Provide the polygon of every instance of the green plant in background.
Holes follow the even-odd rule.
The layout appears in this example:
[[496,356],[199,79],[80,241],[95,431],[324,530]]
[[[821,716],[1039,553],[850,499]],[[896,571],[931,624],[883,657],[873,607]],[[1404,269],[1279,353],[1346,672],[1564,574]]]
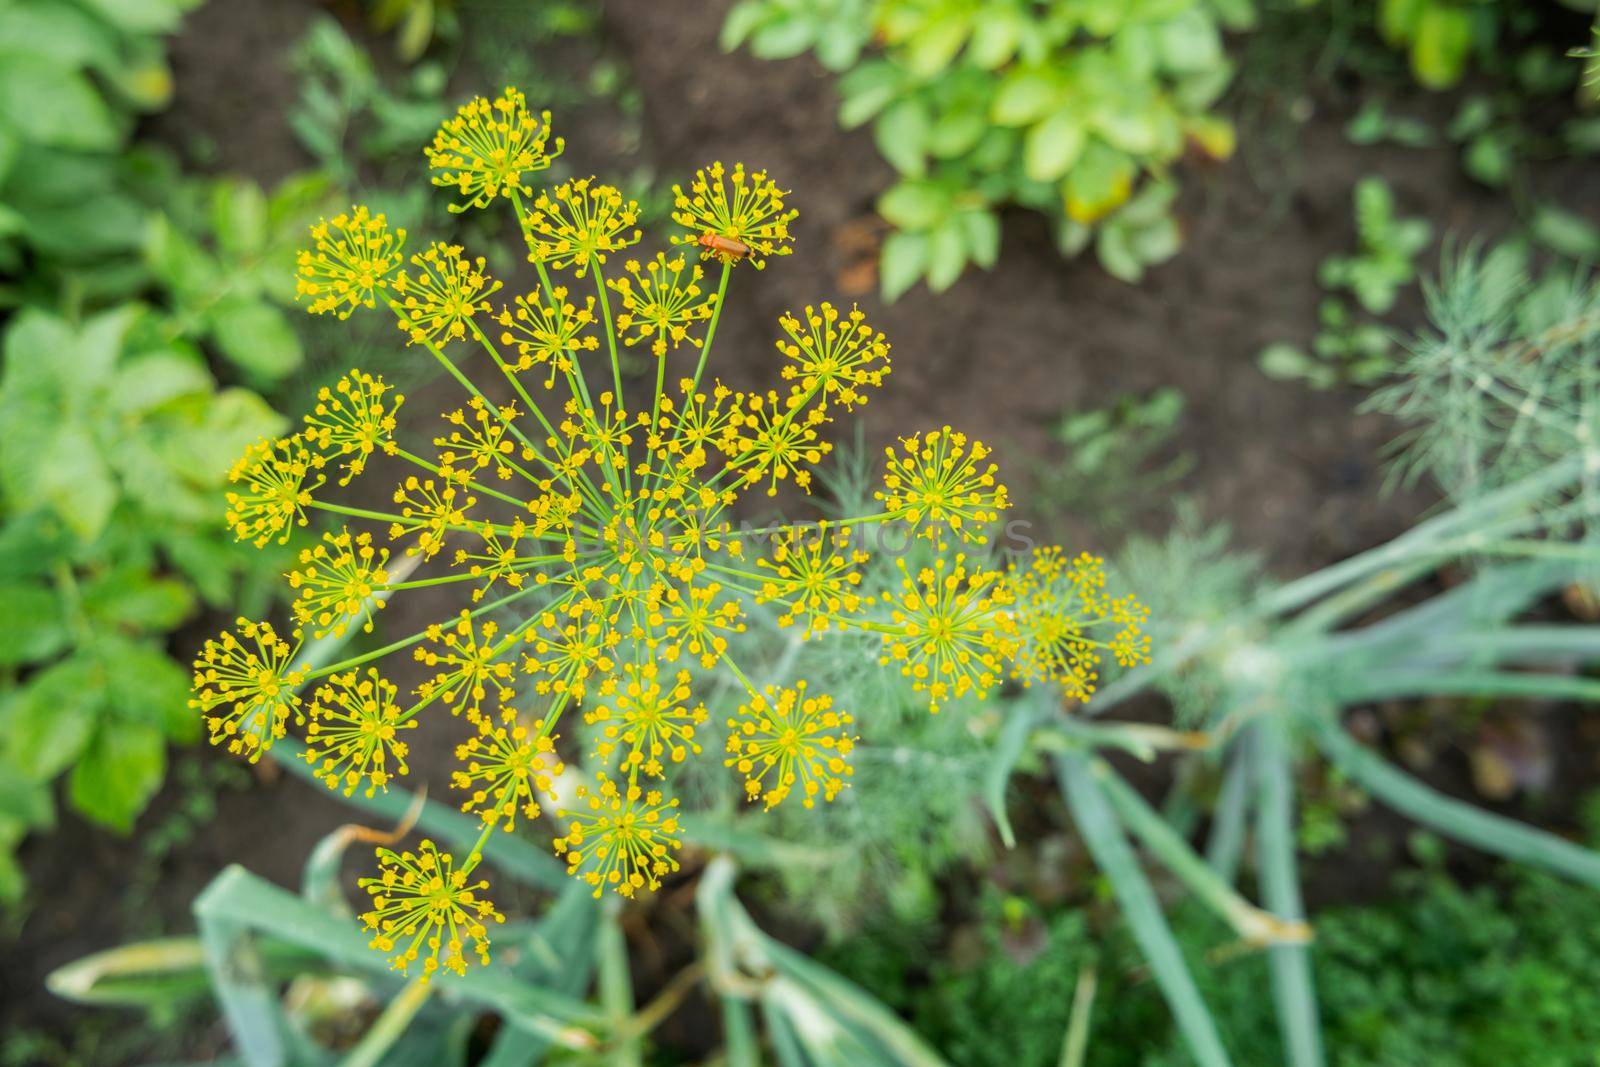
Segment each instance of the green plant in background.
[[1143,395],[1125,394],[1106,407],[1064,414],[1053,428],[1053,437],[1066,450],[1063,459],[1039,466],[1039,489],[1045,506],[1060,513],[1087,515],[1106,528],[1122,525],[1145,503],[1164,492],[1190,468],[1193,459],[1184,453],[1161,461],[1181,426],[1185,405],[1183,394],[1172,387],[1162,387]]
[[1249,2],[1080,3],[1075,0],[1017,0],[985,5],[955,0],[746,0],[731,9],[721,39],[726,49],[745,43],[764,58],[783,58],[811,50],[828,69],[840,72],[841,123],[849,128],[871,122],[879,150],[899,174],[899,181],[880,198],[878,208],[896,231],[883,244],[880,273],[884,297],[892,300],[920,280],[942,292],[971,264],[990,268],[999,254],[999,209],[1017,203],[1050,216],[1063,254],[1075,255],[1093,241],[1104,268],[1129,282],[1177,251],[1182,238],[1171,208],[1178,189],[1171,172],[1190,144],[1214,159],[1232,154],[1234,129],[1210,109],[1231,79],[1221,31],[1251,25]]
[[165,635],[194,615],[201,597],[216,607],[236,599],[240,578],[263,567],[232,547],[211,503],[227,480],[226,441],[238,446],[280,426],[282,421],[259,396],[240,388],[220,390],[195,346],[172,334],[169,318],[129,304],[73,324],[43,310],[24,310],[7,327],[0,378],[0,420],[8,429],[0,459],[0,586],[9,617],[1,640],[0,761],[7,787],[0,809],[0,896],[15,897],[22,885],[9,853],[27,829],[49,825],[52,779],[70,769],[69,795],[75,808],[97,822],[125,831],[162,781],[167,740],[193,740],[199,731],[184,712],[185,671],[165,654]]
[[[1401,218],[1396,212],[1392,190],[1380,177],[1368,176],[1357,183],[1354,194],[1355,216],[1359,249],[1355,255],[1330,257],[1321,264],[1317,278],[1322,287],[1335,293],[1319,302],[1319,327],[1309,354],[1286,342],[1269,345],[1257,358],[1262,371],[1275,378],[1301,380],[1318,389],[1344,384],[1368,385],[1390,374],[1395,363],[1395,342],[1378,318],[1391,310],[1400,292],[1416,279],[1416,259],[1432,239],[1432,228],[1424,218]],[[1353,306],[1340,292],[1354,299]]]

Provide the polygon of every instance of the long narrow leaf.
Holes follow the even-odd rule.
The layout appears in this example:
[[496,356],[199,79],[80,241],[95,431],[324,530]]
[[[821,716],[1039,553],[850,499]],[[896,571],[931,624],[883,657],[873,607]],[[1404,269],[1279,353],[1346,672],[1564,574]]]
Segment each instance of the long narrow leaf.
[[1318,720],[1314,726],[1317,743],[1325,755],[1359,785],[1381,801],[1405,815],[1449,837],[1516,862],[1527,863],[1600,889],[1600,853],[1574,844],[1544,830],[1482,810],[1439,793],[1356,743],[1335,720]]
[[1060,756],[1058,766],[1069,808],[1091,854],[1111,883],[1134,936],[1174,1016],[1183,1039],[1200,1067],[1227,1067],[1231,1062],[1222,1044],[1209,1009],[1201,997],[1153,891],[1138,864],[1106,800],[1091,774],[1087,758],[1075,752]]
[[[1302,920],[1304,915],[1296,864],[1289,754],[1275,722],[1266,722],[1259,731],[1257,768],[1259,785],[1257,848],[1258,866],[1265,901],[1275,913],[1289,920]],[[1320,1067],[1324,1063],[1319,1016],[1311,971],[1309,950],[1305,944],[1275,945],[1269,951],[1269,963],[1273,981],[1273,994],[1289,1067]]]

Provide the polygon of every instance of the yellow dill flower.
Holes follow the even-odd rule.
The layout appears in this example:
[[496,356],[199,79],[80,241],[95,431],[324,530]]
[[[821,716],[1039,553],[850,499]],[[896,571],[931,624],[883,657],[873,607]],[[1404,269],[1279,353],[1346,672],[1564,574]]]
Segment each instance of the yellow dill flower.
[[583,178],[568,180],[550,193],[540,193],[521,221],[524,237],[529,249],[529,261],[551,269],[571,268],[578,279],[585,276],[593,264],[605,264],[608,255],[637,243],[641,235],[635,227],[639,214],[638,203],[627,199],[615,187]]
[[310,299],[308,309],[312,314],[336,313],[340,319],[347,318],[357,306],[375,307],[377,293],[389,287],[388,277],[401,265],[405,229],[389,230],[384,214],[372,215],[365,206],[356,206],[330,219],[321,219],[310,229],[314,249],[299,251],[296,263],[296,299]]
[[538,557],[527,557],[520,554],[519,549],[528,532],[528,528],[519,517],[504,532],[486,523],[481,535],[483,542],[482,551],[470,552],[464,549],[457,550],[453,563],[458,568],[464,568],[470,578],[483,581],[471,594],[474,601],[480,601],[502,578],[511,589],[523,589],[527,572],[539,563]]
[[468,202],[448,206],[453,213],[487,206],[498,196],[532,192],[524,182],[524,175],[546,169],[564,150],[564,141],[558,137],[551,148],[549,111],[535,115],[527,109],[525,96],[516,88],[509,88],[492,102],[481,96],[473,98],[441,126],[426,154],[433,185],[458,189]]
[[884,635],[883,665],[898,665],[915,690],[928,693],[931,711],[936,713],[946,701],[972,695],[982,699],[996,683],[1001,669],[1001,655],[1006,649],[996,611],[1008,598],[1004,590],[997,587],[999,572],[969,569],[964,553],[948,558],[941,544],[935,562],[912,575],[904,560],[896,560],[902,576],[899,590],[883,594],[884,603],[889,607],[892,626]]
[[311,628],[311,637],[343,636],[349,624],[358,618],[364,619],[363,631],[372,632],[374,613],[383,607],[384,601],[374,599],[374,594],[388,582],[387,564],[389,552],[373,546],[370,532],[352,533],[342,526],[339,531],[324,533],[322,542],[300,551],[298,568],[287,575],[290,586],[298,594],[292,606],[296,621]]
[[1005,487],[996,481],[997,466],[981,464],[990,452],[983,444],[947,427],[901,439],[901,450],[886,448],[887,468],[884,479],[885,489],[874,494],[890,517],[918,526],[922,536],[933,538],[946,528],[967,542],[983,539],[983,528],[996,522],[1009,503]]
[[409,533],[418,534],[415,550],[426,559],[438,553],[451,530],[464,528],[467,522],[467,512],[476,504],[476,498],[452,484],[439,485],[432,479],[420,479],[413,475],[407,477],[393,495],[393,501],[401,506],[397,520],[391,523],[389,534],[390,540],[397,540]]
[[663,777],[663,759],[681,764],[691,752],[697,754],[702,750],[694,738],[695,729],[708,717],[704,704],[690,706],[690,672],[681,670],[667,686],[657,680],[658,665],[651,663],[623,665],[623,677],[615,692],[614,707],[600,704],[584,716],[588,724],[601,726],[595,752],[599,759],[607,762],[619,746],[625,753],[618,770],[630,773],[638,769],[650,777]]
[[421,959],[421,980],[428,981],[441,967],[459,975],[467,972],[467,941],[482,965],[489,963],[488,921],[503,922],[504,918],[481,893],[488,888],[487,880],[468,881],[476,856],[457,869],[450,854],[440,852],[431,840],[422,840],[416,853],[377,848],[380,876],[360,878],[357,883],[370,894],[371,907],[361,918],[372,935],[371,948],[391,955],[391,965],[402,974],[410,974],[410,968]]
[[439,344],[465,337],[468,323],[479,313],[490,313],[488,297],[500,289],[500,283],[484,274],[485,262],[481,257],[474,261],[464,258],[462,247],[434,242],[423,253],[410,257],[416,272],[402,271],[395,278],[394,289],[400,299],[396,308],[400,327],[409,336],[409,343]]
[[463,610],[454,624],[448,628],[438,624],[428,627],[425,633],[431,646],[416,648],[413,654],[416,661],[437,672],[417,688],[424,701],[440,700],[456,715],[463,715],[475,724],[482,718],[482,707],[491,686],[495,687],[497,700],[504,704],[514,699],[514,692],[508,685],[513,673],[511,661],[501,658],[506,649],[495,642],[499,627],[492,620],[477,624],[470,612]]
[[531,821],[541,815],[538,793],[550,794],[554,779],[564,773],[565,767],[555,753],[554,739],[544,733],[542,723],[536,732],[521,721],[515,708],[502,708],[498,725],[485,716],[478,721],[478,732],[456,748],[456,759],[462,766],[451,774],[455,789],[472,791],[460,807],[463,812],[477,814],[487,826],[503,825],[504,830],[513,831],[518,812]]
[[508,436],[508,428],[520,414],[514,405],[493,409],[479,396],[470,399],[467,409],[456,409],[445,416],[446,420],[459,428],[442,437],[436,437],[432,443],[441,450],[439,460],[441,466],[471,476],[486,468],[493,469],[500,480],[509,480],[516,469],[513,458],[517,451],[515,443]]
[[862,566],[870,559],[866,552],[849,548],[850,528],[820,523],[813,527],[798,526],[782,531],[776,536],[770,559],[757,559],[757,567],[770,573],[761,586],[759,601],[781,603],[783,611],[778,620],[780,626],[791,626],[798,620],[804,620],[806,636],[828,629],[830,622],[842,614],[855,614],[861,607]]
[[284,734],[290,717],[301,718],[298,688],[305,681],[306,670],[294,666],[299,650],[299,633],[294,634],[294,645],[280,637],[269,623],[238,618],[233,631],[225,631],[216,639],[207,639],[193,665],[193,695],[188,704],[202,713],[212,745],[225,745],[228,751],[253,763]]
[[803,807],[812,808],[819,794],[830,803],[845,786],[853,771],[847,760],[857,739],[847,731],[854,720],[849,714],[835,710],[830,695],[806,696],[807,684],[803,679],[793,688],[766,687],[763,695],[755,695],[728,721],[727,764],[744,776],[747,800],[761,799],[768,810],[783,802],[798,783]]
[[239,540],[250,540],[259,548],[275,539],[280,543],[286,543],[295,525],[307,526],[305,510],[312,502],[312,493],[326,481],[319,472],[324,463],[324,458],[308,450],[301,435],[274,440],[265,439],[249,447],[229,471],[229,482],[242,487],[226,492],[226,521]]
[[1009,602],[1002,615],[1011,642],[1012,676],[1025,681],[1053,681],[1068,700],[1086,700],[1095,692],[1102,660],[1107,651],[1124,668],[1149,661],[1149,639],[1141,632],[1148,612],[1134,597],[1109,598],[1104,591],[1106,580],[1103,559],[1084,553],[1069,559],[1059,548],[1047,547],[1036,550],[1025,562],[1013,561],[1004,578]]
[[328,458],[344,458],[344,474],[338,484],[346,485],[364,470],[367,458],[379,448],[392,455],[397,447],[393,440],[397,412],[404,398],[398,394],[386,395],[391,389],[378,377],[359,370],[351,370],[332,386],[319,389],[313,412],[305,416],[305,439]]
[[802,318],[787,312],[778,320],[788,339],[776,342],[779,352],[791,361],[782,368],[783,377],[796,382],[796,389],[802,397],[820,393],[827,400],[840,402],[848,411],[857,403],[866,403],[865,388],[880,386],[889,371],[889,346],[883,334],[866,324],[864,314],[855,305],[843,318],[832,304],[823,301],[817,308],[805,306]]
[[659,253],[643,267],[632,259],[624,265],[628,276],[606,283],[620,294],[623,310],[616,318],[616,329],[620,340],[630,346],[649,340],[654,355],[661,358],[687,340],[693,347],[701,347],[704,340],[690,336],[689,330],[695,323],[711,319],[716,305],[716,293],[702,291],[703,270],[696,264],[687,266],[682,255],[669,259],[665,254]]
[[570,302],[566,287],[556,286],[550,291],[548,304],[538,293],[515,298],[514,307],[503,308],[495,320],[504,328],[500,336],[500,344],[516,350],[517,360],[508,362],[515,370],[526,371],[537,365],[548,365],[549,374],[544,384],[547,389],[554,387],[558,375],[564,375],[577,368],[577,357],[584,352],[594,352],[600,340],[589,331],[595,323],[594,297],[587,297],[582,307]]
[[331,789],[341,789],[349,797],[364,780],[367,784],[366,797],[386,788],[391,777],[407,775],[408,744],[398,738],[400,731],[416,728],[416,719],[403,719],[395,700],[398,687],[382,678],[376,670],[369,667],[363,675],[353,670],[332,675],[308,705],[307,749],[302,757],[313,766],[318,777]]
[[621,635],[607,623],[603,616],[591,602],[568,605],[565,613],[545,612],[541,619],[539,628],[526,633],[523,640],[534,650],[524,655],[521,667],[525,673],[537,675],[536,692],[581,700],[587,693],[590,679],[595,676],[607,677],[616,668],[611,652],[621,640]]
[[674,203],[673,220],[692,232],[672,237],[673,243],[700,245],[703,258],[718,258],[727,265],[746,259],[757,269],[764,269],[766,257],[791,254],[789,225],[799,214],[794,210],[784,211],[785,193],[762,169],[747,173],[742,163],[736,163],[730,173],[720,161],[697,171],[686,193],[680,185],[673,185]]
[[567,833],[552,843],[557,855],[566,855],[569,872],[593,887],[597,899],[607,887],[630,899],[641,889],[658,890],[663,877],[680,869],[673,852],[681,845],[676,799],[664,800],[660,790],[645,791],[631,781],[622,789],[602,771],[596,789],[580,785],[575,793],[585,809],[558,811],[559,817],[568,821]]
[[797,487],[809,493],[811,473],[808,469],[832,451],[832,444],[819,438],[818,427],[825,419],[819,407],[801,417],[796,408],[781,400],[774,390],[765,395],[755,394],[747,396],[742,411],[734,419],[737,457],[742,465],[745,484],[753,486],[766,479],[768,496],[776,495],[778,482],[792,477]]
[[685,650],[706,668],[712,668],[727,648],[726,634],[743,632],[745,628],[739,603],[732,599],[717,601],[723,588],[719,583],[667,588],[666,611],[662,633],[665,643],[661,652],[668,661],[676,661]]

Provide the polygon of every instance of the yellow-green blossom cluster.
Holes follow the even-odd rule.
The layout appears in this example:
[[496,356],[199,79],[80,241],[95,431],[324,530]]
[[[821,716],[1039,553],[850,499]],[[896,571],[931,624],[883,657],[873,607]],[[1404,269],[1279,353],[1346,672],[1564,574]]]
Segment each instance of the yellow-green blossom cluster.
[[[1079,699],[1092,692],[1102,653],[1129,664],[1145,657],[1138,604],[1106,596],[1098,561],[1046,552],[1006,570],[991,563],[990,533],[1008,504],[987,447],[946,426],[907,438],[889,452],[875,513],[738,531],[731,510],[749,491],[810,490],[840,414],[863,406],[890,373],[889,343],[860,310],[820,302],[779,318],[782,389],[738,392],[706,373],[731,274],[788,252],[794,211],[766,173],[711,163],[676,197],[677,243],[701,247],[717,279],[676,251],[612,262],[641,242],[637,207],[614,187],[583,178],[535,194],[524,182],[561,144],[511,91],[498,102],[474,101],[446,124],[428,155],[439,183],[457,189],[472,207],[504,202],[516,214],[535,276],[510,291],[461,247],[432,243],[404,266],[383,239],[383,220],[359,208],[313,231],[312,278],[325,278],[337,262],[369,266],[331,306],[326,282],[306,281],[313,312],[382,302],[416,348],[439,362],[464,392],[409,449],[396,440],[400,400],[375,371],[355,370],[322,393],[299,434],[254,446],[235,466],[227,519],[243,540],[284,540],[316,510],[335,516],[339,527],[299,555],[291,634],[250,622],[208,644],[196,666],[196,699],[213,739],[252,759],[303,721],[308,759],[332,788],[379,790],[407,770],[406,733],[436,705],[460,719],[453,785],[485,835],[459,866],[428,844],[415,854],[382,850],[367,925],[398,966],[458,970],[487,951],[486,920],[497,917],[470,876],[492,831],[554,816],[554,849],[586,884],[630,896],[656,887],[677,868],[683,834],[671,788],[675,768],[700,756],[707,722],[728,724],[722,760],[761,806],[826,804],[847,787],[863,709],[843,707],[805,678],[756,687],[739,661],[750,607],[767,603],[804,640],[864,634],[931,712],[991,694],[1003,678],[1057,682]],[[459,596],[453,613],[360,657],[306,669],[296,663],[300,639],[369,627],[387,597],[421,587]],[[357,507],[326,498],[328,464],[342,471],[341,485],[382,466],[398,470],[389,506]],[[900,566],[889,590],[868,592],[863,577],[889,543],[936,550],[933,563]],[[655,372],[624,386],[620,348],[648,343]],[[424,677],[405,697],[381,673],[394,656],[416,664]],[[742,696],[715,707],[716,675]]]

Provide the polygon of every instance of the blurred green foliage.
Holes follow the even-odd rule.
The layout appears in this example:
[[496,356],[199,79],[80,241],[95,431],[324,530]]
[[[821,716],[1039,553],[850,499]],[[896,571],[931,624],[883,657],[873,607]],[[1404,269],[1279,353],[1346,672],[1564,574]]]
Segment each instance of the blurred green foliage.
[[1396,361],[1396,345],[1388,330],[1377,318],[1392,309],[1401,291],[1417,280],[1416,259],[1432,240],[1432,227],[1425,219],[1402,217],[1397,213],[1392,190],[1382,178],[1367,175],[1356,184],[1354,195],[1355,220],[1359,247],[1353,255],[1328,257],[1320,266],[1317,280],[1328,293],[1318,305],[1319,326],[1309,354],[1291,344],[1280,342],[1266,347],[1257,358],[1263,372],[1280,379],[1299,379],[1320,390],[1342,384],[1370,385],[1392,372]]
[[[1600,924],[1592,921],[1594,891],[1523,868],[1507,867],[1490,880],[1467,885],[1435,865],[1398,875],[1387,903],[1329,908],[1313,916],[1317,937],[1311,953],[1329,1062],[1334,1067],[1495,1067],[1510,1062],[1549,1067],[1590,1063],[1600,1039]],[[981,893],[973,922],[950,932],[929,924],[880,923],[819,953],[820,959],[908,1016],[919,1034],[962,1067],[1055,1067],[1080,971],[1088,963],[1098,971],[1088,1062],[1109,1067],[1179,1067],[1190,1062],[1172,1032],[1170,1020],[1121,922],[1096,923],[1094,909],[1076,905],[1042,908],[990,886]],[[1197,908],[1183,904],[1173,914],[1174,931],[1224,1036],[1242,1064],[1279,1062],[1265,957],[1229,940],[1229,931]]]
[[999,254],[999,209],[1015,203],[1050,216],[1063,254],[1075,255],[1093,241],[1104,269],[1130,282],[1177,251],[1182,239],[1172,208],[1177,189],[1169,171],[1192,146],[1213,159],[1232,154],[1234,128],[1210,110],[1231,79],[1232,68],[1223,50],[1222,31],[1252,25],[1251,0],[1002,0],[744,0],[730,11],[721,37],[725,49],[747,44],[759,57],[779,59],[811,50],[825,67],[840,73],[840,122],[848,128],[871,123],[877,147],[900,178],[878,201],[879,212],[896,229],[883,246],[879,278],[885,299],[893,299],[922,279],[936,292],[949,287],[970,263],[989,268]]
[[66,775],[67,798],[80,815],[125,832],[164,779],[167,742],[193,740],[199,726],[188,707],[188,673],[169,653],[169,637],[204,608],[263,603],[266,578],[285,561],[236,551],[217,510],[233,456],[260,437],[282,431],[284,421],[259,394],[300,371],[305,351],[283,308],[294,300],[293,250],[307,222],[327,206],[330,186],[321,178],[292,179],[271,195],[247,180],[186,178],[165,152],[129,142],[137,114],[164,106],[172,93],[161,42],[192,4],[189,0],[4,0],[0,9],[0,302],[11,311],[0,332],[0,600],[7,611],[0,656],[0,899],[15,899],[24,886],[12,852],[25,833],[53,824],[55,778]]

